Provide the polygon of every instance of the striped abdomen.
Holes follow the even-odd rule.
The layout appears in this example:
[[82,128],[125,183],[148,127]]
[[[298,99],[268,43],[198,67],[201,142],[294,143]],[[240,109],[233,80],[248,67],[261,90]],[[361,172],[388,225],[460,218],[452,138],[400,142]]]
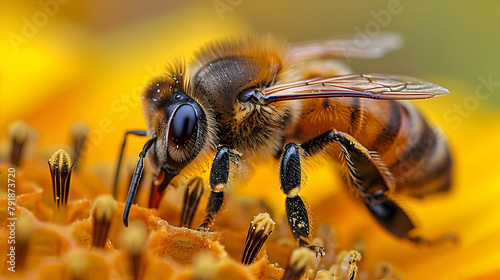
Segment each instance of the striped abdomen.
[[397,191],[416,196],[422,196],[428,193],[447,190],[450,186],[452,161],[448,146],[443,135],[432,129],[420,113],[409,103],[387,100],[378,100],[354,98],[332,98],[328,99],[308,100],[303,102],[303,114],[297,126],[297,135],[300,142],[304,142],[329,130],[334,129],[350,134],[369,150],[377,152],[382,160],[396,179]]

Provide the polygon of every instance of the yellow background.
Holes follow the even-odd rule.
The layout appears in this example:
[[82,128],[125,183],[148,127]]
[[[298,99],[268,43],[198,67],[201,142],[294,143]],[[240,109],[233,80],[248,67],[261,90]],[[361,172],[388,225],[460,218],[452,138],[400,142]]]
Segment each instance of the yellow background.
[[[20,118],[38,131],[38,147],[42,149],[40,158],[48,159],[55,146],[66,145],[70,142],[69,127],[74,121],[81,120],[90,124],[90,144],[85,152],[85,163],[113,163],[124,131],[128,129],[144,127],[139,100],[141,89],[149,79],[162,72],[166,62],[180,55],[190,56],[191,52],[208,40],[234,34],[271,33],[282,35],[292,42],[326,39],[341,35],[356,34],[377,23],[381,31],[396,31],[406,40],[403,48],[377,60],[353,59],[345,62],[357,72],[371,72],[403,74],[433,81],[450,89],[452,94],[445,97],[415,102],[428,118],[448,135],[456,161],[454,190],[448,195],[431,197],[424,200],[407,199],[424,230],[430,234],[438,235],[453,232],[461,237],[461,246],[456,248],[417,249],[406,243],[398,247],[398,241],[387,241],[391,248],[378,248],[377,259],[390,261],[408,278],[448,279],[477,277],[497,272],[500,259],[500,211],[498,200],[500,196],[499,161],[500,86],[494,84],[489,92],[482,88],[479,95],[476,91],[482,79],[500,82],[499,20],[500,1],[408,1],[262,1],[238,0],[203,1],[63,1],[43,1],[1,1],[0,6],[0,136],[2,140],[2,158],[6,158],[8,145],[6,139],[8,124]],[[312,205],[321,203],[321,186],[326,180],[311,175],[306,193]],[[396,5],[401,12],[393,14],[383,27],[376,15],[388,10],[388,6]],[[263,191],[258,196],[268,197],[282,196],[277,186]],[[127,153],[138,153],[144,139],[134,139]],[[327,176],[325,171],[312,173]]]

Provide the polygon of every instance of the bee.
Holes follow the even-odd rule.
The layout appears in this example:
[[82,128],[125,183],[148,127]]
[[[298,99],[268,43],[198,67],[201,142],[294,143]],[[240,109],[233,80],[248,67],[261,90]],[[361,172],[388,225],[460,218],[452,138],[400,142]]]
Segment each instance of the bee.
[[380,225],[395,236],[418,242],[424,240],[414,234],[415,225],[404,210],[391,198],[395,192],[420,197],[431,193],[449,190],[451,181],[452,159],[445,137],[430,125],[412,104],[400,100],[422,99],[448,94],[448,89],[427,81],[400,75],[364,74],[348,74],[345,68],[334,63],[332,59],[348,53],[357,57],[374,57],[391,49],[390,44],[375,44],[365,49],[345,48],[346,41],[289,45],[283,40],[268,36],[250,36],[221,40],[207,45],[199,51],[189,69],[181,62],[169,66],[167,73],[148,84],[142,96],[142,104],[148,130],[127,131],[126,135],[133,134],[149,137],[141,152],[129,190],[123,215],[123,223],[127,226],[129,213],[147,157],[155,176],[151,189],[149,207],[157,207],[167,187],[181,177],[192,177],[210,165],[209,185],[210,191],[204,219],[198,229],[208,231],[226,199],[224,192],[228,182],[254,167],[251,163],[279,159],[279,178],[281,190],[286,197],[286,213],[292,233],[299,245],[316,249],[311,242],[311,218],[303,199],[299,194],[305,179],[304,162],[309,158],[321,157],[338,162],[347,187],[359,198]]

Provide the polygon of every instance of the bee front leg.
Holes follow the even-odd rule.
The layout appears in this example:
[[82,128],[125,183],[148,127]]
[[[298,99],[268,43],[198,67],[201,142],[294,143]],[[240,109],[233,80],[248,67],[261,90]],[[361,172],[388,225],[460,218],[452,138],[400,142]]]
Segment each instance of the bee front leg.
[[209,182],[209,186],[211,190],[208,202],[206,209],[206,213],[203,221],[197,230],[208,231],[218,213],[219,213],[224,201],[224,190],[226,187],[229,179],[231,158],[233,157],[231,149],[226,146],[220,146],[214,158],[211,168]]
[[298,194],[302,187],[303,183],[303,159],[304,154],[301,148],[296,143],[290,143],[285,146],[280,162],[280,188],[287,197],[286,200],[286,212],[288,221],[293,235],[298,241],[299,245],[307,247],[316,252],[317,256],[320,256],[324,254],[323,248],[310,244],[311,236],[310,228],[312,227],[310,215],[308,208],[302,199]]
[[393,201],[388,195],[394,187],[394,180],[390,172],[375,152],[369,151],[349,134],[332,130],[321,135],[313,139],[302,145],[305,151],[311,155],[325,150],[327,146],[333,143],[340,145],[341,155],[341,159],[344,164],[345,179],[348,184],[363,201],[373,216],[381,226],[394,235],[400,238],[406,238],[415,242],[420,242],[423,240],[412,234],[415,228],[414,224],[404,210]]
[[145,130],[130,130],[125,133],[120,151],[116,168],[115,175],[113,183],[113,196],[116,200],[117,199],[118,191],[118,181],[120,169],[124,152],[126,144],[127,136],[132,135],[143,136],[147,136],[147,131]]

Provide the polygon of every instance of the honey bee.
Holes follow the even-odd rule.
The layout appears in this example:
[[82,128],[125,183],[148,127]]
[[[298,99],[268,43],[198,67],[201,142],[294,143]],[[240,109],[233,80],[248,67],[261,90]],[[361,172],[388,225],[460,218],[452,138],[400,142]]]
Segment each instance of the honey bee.
[[[211,164],[209,182],[210,191],[205,217],[198,230],[209,230],[225,199],[224,191],[229,181],[250,168],[253,162],[279,159],[279,171],[280,187],[286,197],[286,213],[292,233],[300,246],[315,247],[311,242],[311,219],[305,203],[299,194],[305,179],[304,164],[306,159],[322,156],[332,161],[340,161],[346,185],[366,206],[378,223],[395,236],[418,242],[423,240],[414,234],[414,224],[407,214],[391,197],[394,192],[418,196],[450,189],[452,160],[446,140],[437,130],[432,128],[412,104],[398,100],[420,99],[449,94],[448,90],[434,83],[399,75],[363,74],[349,74],[332,59],[345,54],[340,41],[292,45],[271,36],[252,36],[227,39],[208,44],[197,53],[189,71],[182,62],[170,65],[167,73],[149,84],[142,95],[143,110],[148,130],[129,131],[126,135],[133,134],[149,137],[141,152],[127,198],[122,220],[127,226],[129,213],[147,157],[156,177],[151,188],[150,207],[157,207],[168,185],[173,184],[180,177],[194,177]],[[363,50],[357,49],[353,54],[358,57],[369,56],[376,47]],[[378,50],[390,50],[388,46],[381,46]]]

